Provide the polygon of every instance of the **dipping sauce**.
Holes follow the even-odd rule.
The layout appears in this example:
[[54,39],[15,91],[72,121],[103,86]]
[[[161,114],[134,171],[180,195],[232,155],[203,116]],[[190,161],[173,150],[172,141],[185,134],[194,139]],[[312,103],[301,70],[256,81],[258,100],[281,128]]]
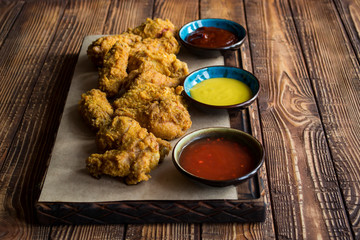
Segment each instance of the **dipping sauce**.
[[242,82],[235,79],[229,78],[210,78],[199,83],[190,89],[190,94],[192,98],[200,102],[211,105],[220,106],[225,106],[238,104],[247,101],[253,97],[252,91],[249,86]]
[[240,177],[248,173],[255,168],[256,163],[252,159],[250,150],[248,146],[239,143],[230,139],[222,138],[216,138],[204,138],[196,140],[189,145],[185,147],[181,153],[179,162],[182,167],[189,172],[199,177],[211,180],[228,180]]
[[237,39],[236,35],[229,31],[224,29],[213,27],[201,27],[197,29],[194,32],[190,33],[186,39],[186,41],[193,45],[200,46],[198,47],[212,48],[216,48],[229,46],[237,42],[238,42],[238,37]]

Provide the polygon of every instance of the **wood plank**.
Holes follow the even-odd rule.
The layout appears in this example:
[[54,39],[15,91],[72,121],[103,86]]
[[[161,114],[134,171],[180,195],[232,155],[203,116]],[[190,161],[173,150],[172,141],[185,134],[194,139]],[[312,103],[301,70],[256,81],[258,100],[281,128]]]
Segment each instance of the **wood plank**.
[[[342,207],[342,200],[331,156],[321,121],[304,59],[288,1],[259,1],[246,1],[245,7],[247,18],[248,33],[251,40],[250,50],[253,63],[254,72],[261,82],[262,90],[258,101],[261,119],[261,126],[263,133],[263,141],[267,154],[266,163],[276,231],[279,237],[293,239],[304,238],[315,239],[313,238],[334,239],[338,237],[351,238],[351,230],[349,226],[346,213]],[[328,7],[324,5],[322,11],[326,12]],[[328,26],[334,23],[323,21]],[[304,1],[298,5],[306,5]]]
[[[29,183],[29,179],[22,170],[31,162],[27,157],[28,150],[34,147],[27,142],[27,138],[36,136],[30,131],[26,136],[27,127],[23,128],[23,132],[18,132],[19,126],[24,126],[24,122],[29,121],[29,116],[24,118],[24,113],[38,76],[56,30],[58,20],[61,16],[66,3],[62,1],[54,2],[39,1],[26,3],[16,19],[12,24],[11,30],[7,35],[0,51],[1,56],[0,63],[0,75],[2,79],[0,83],[0,119],[2,128],[0,130],[0,203],[0,228],[3,237],[16,238],[47,237],[50,228],[32,225],[35,221],[33,212],[34,194],[36,187],[36,182]],[[12,20],[10,16],[19,11],[18,9],[6,18],[9,24]],[[33,159],[32,163],[36,163],[38,159]],[[14,6],[18,8],[19,4]]]
[[166,19],[167,18],[172,21],[175,26],[179,28],[186,23],[199,18],[199,5],[198,1],[192,0],[183,1],[171,0],[155,0],[154,11],[153,17],[158,17]]
[[[61,4],[51,3],[39,2],[37,6],[47,10],[52,16],[47,15],[33,4],[27,4],[18,18],[2,47],[0,52],[1,56],[0,62],[1,66],[8,66],[0,69],[0,75],[3,79],[0,83],[0,113],[1,125],[8,127],[0,129],[0,167],[4,159],[8,148],[12,140],[12,138],[21,118],[30,94],[39,71],[40,67],[43,62],[53,34],[56,29],[56,20],[61,13]],[[35,54],[38,57],[32,58]],[[42,32],[37,30],[42,28]]]
[[359,15],[360,11],[360,1],[358,0],[334,0],[335,5],[336,3],[337,10],[346,30],[346,33],[349,37],[352,46],[355,51],[358,61],[360,61],[360,19]]
[[50,239],[90,239],[113,240],[122,240],[124,232],[123,233],[123,228],[116,225],[86,225],[82,226],[82,225],[67,226],[62,226],[56,227],[56,231],[51,231]]
[[4,1],[0,2],[0,48],[11,29],[14,23],[24,4],[24,2],[22,1]]
[[[354,50],[342,23],[338,21],[340,17],[337,10],[334,6],[333,1],[328,1],[295,1],[291,1],[292,10],[295,18],[295,22],[298,29],[301,42],[305,55],[305,59],[308,66],[311,82],[314,88],[315,95],[317,99],[319,110],[324,126],[326,137],[335,166],[337,176],[356,239],[360,237],[360,187],[358,183],[360,182],[360,163],[356,160],[360,159],[360,80],[360,71],[359,62],[355,55],[359,46],[356,46]],[[350,6],[350,11],[352,15],[357,6]],[[359,18],[359,11],[356,15],[352,17]],[[329,24],[331,24],[331,30],[329,31]],[[357,41],[352,37],[352,41]]]
[[112,1],[109,9],[108,16],[106,22],[104,26],[104,30],[102,34],[118,34],[126,30],[129,28],[133,28],[144,22],[148,17],[152,17],[154,1],[152,0],[142,0],[138,1],[132,0],[130,1]]
[[[266,168],[264,164],[259,173],[263,180],[264,188],[264,200],[267,205],[265,222],[261,223],[235,224],[204,224],[202,228],[203,239],[231,239],[238,238],[261,239],[266,238],[267,239],[271,239],[275,238],[275,234],[274,229],[270,203],[270,198],[266,174]],[[245,10],[243,1],[210,0],[201,1],[201,10],[200,14],[201,18],[225,18],[237,22],[246,28]],[[232,112],[232,119],[237,119],[232,122],[230,126],[249,131],[262,143],[262,139],[257,104],[255,101],[246,111],[244,110],[240,112]],[[249,40],[247,37],[240,50],[240,52],[234,53],[232,58],[227,57],[226,65],[238,66],[248,71],[252,72],[251,58],[249,46]],[[246,125],[249,123],[238,122],[242,119],[246,119],[250,120],[250,126]]]
[[201,239],[200,232],[200,228],[198,224],[193,224],[189,225],[184,223],[185,224],[172,224],[158,224],[136,225],[132,224],[128,225],[126,236],[126,240],[139,240],[141,239],[146,240],[167,239],[190,240],[196,240]]

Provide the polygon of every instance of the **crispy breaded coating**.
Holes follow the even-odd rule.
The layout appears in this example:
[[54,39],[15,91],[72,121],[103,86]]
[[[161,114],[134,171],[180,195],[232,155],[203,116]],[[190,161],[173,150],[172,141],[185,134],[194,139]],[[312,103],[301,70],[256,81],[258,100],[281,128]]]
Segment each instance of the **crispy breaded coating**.
[[154,38],[167,37],[174,36],[175,31],[175,27],[172,22],[167,19],[165,20],[159,18],[153,19],[147,18],[146,21],[137,27],[133,29],[129,29],[128,33],[129,32],[140,36],[143,38]]
[[127,71],[127,67],[130,50],[130,48],[127,44],[120,42],[116,42],[110,50],[105,56],[103,62],[103,66],[99,72],[99,88],[103,91],[107,93],[108,97],[111,97],[117,95],[122,87],[123,87],[127,84],[126,77],[128,76]]
[[154,69],[148,66],[150,66],[151,65],[146,65],[144,64],[138,69],[131,71],[128,76],[129,85],[137,85],[147,83],[147,82],[152,83],[161,87],[175,87],[181,84],[184,78],[183,77],[177,78],[172,78],[158,72]]
[[176,101],[169,99],[165,99],[165,100],[153,102],[146,111],[146,115],[148,120],[144,126],[157,137],[170,140],[177,138],[181,136],[191,127],[192,123],[190,119],[190,116],[187,110],[184,106],[180,101]]
[[114,106],[116,116],[128,116],[138,121],[142,127],[146,128],[156,136],[163,139],[170,140],[181,136],[190,128],[192,123],[190,117],[190,115],[185,106],[181,95],[180,95],[182,87],[173,88],[167,87],[160,87],[151,83],[143,83],[145,84],[134,85],[121,97],[117,99],[113,102],[113,108]]
[[101,37],[96,40],[89,46],[87,50],[87,54],[90,59],[95,65],[99,67],[103,66],[103,61],[104,57],[109,50],[113,47],[115,43],[119,41],[128,45],[131,46],[135,45],[137,42],[141,42],[142,38],[138,35],[137,35],[130,33],[125,33],[118,35],[114,35]]
[[[148,134],[146,128],[141,128],[138,122],[133,119],[126,117],[115,117],[110,124],[106,126],[99,130],[96,136],[96,144],[99,150],[102,151],[113,149],[128,148],[129,140],[133,138],[133,136],[139,135],[142,138]],[[159,138],[155,138],[159,145],[159,150],[161,153],[160,161],[168,154],[171,149],[170,143]]]
[[97,130],[111,122],[114,113],[113,109],[111,105],[108,101],[105,93],[97,89],[93,89],[85,93],[82,94],[81,99],[78,106],[80,113],[87,124],[95,130]]
[[167,38],[166,37],[156,38],[150,38],[142,39],[144,40],[138,42],[132,46],[132,53],[137,53],[135,52],[147,50],[151,52],[157,52],[161,51],[164,52],[171,54],[176,54],[180,51],[180,46],[178,42],[174,36],[171,36]]
[[148,50],[144,50],[135,53],[130,56],[128,63],[128,70],[129,72],[140,68],[149,69],[151,68],[155,70],[160,73],[173,78],[178,78],[185,77],[189,73],[187,64],[177,59],[175,54],[169,54],[165,52],[161,51],[153,52]]
[[105,152],[104,154],[92,154],[86,161],[87,168],[92,176],[99,177],[103,174],[105,174],[116,177],[124,177],[127,184],[136,184],[142,181],[147,181],[150,177],[149,172],[155,168],[163,157],[169,153],[171,147],[170,143],[164,141],[156,138],[153,134],[148,132],[145,128],[141,128],[139,124],[133,119],[125,117],[115,117],[109,127],[105,130],[102,129],[98,134],[97,139],[98,146],[105,149],[110,148],[116,148]]
[[117,176],[124,177],[130,174],[130,166],[132,161],[134,161],[130,159],[130,153],[126,151],[113,149],[103,154],[99,154],[95,153],[89,156],[86,161],[86,166],[88,170],[93,177],[100,178],[103,174],[112,176],[116,177]]

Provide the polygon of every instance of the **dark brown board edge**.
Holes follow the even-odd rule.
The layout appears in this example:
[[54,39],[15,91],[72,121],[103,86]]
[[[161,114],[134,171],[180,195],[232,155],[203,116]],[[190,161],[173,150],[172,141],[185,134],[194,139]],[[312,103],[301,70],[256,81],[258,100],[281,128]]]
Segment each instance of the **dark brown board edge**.
[[263,196],[263,186],[262,179],[257,175],[247,184],[257,189],[252,189],[254,194],[246,199],[228,200],[172,200],[125,201],[99,202],[95,203],[73,202],[37,202],[35,205],[38,221],[41,225],[84,224],[122,224],[169,223],[217,223],[234,222],[238,223],[253,222],[264,222],[266,215],[266,206]]
[[125,223],[129,224],[148,223],[214,223],[235,222],[239,223],[252,222],[261,222],[265,220],[265,204],[263,200],[258,199],[254,201],[238,200],[217,200],[195,201],[133,201],[111,202],[87,203],[38,202],[36,205],[37,216],[40,224],[49,225],[76,224],[121,224]]

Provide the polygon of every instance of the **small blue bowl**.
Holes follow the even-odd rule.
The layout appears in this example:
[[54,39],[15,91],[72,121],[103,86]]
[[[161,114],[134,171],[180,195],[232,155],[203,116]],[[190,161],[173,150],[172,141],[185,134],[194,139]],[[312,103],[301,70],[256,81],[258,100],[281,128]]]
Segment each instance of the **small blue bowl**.
[[[182,137],[175,145],[173,149],[172,156],[173,163],[177,169],[181,173],[193,180],[204,184],[216,187],[224,187],[232,185],[237,185],[249,179],[255,175],[263,164],[265,156],[265,151],[262,145],[256,138],[249,134],[237,129],[232,128],[220,127],[212,127],[210,128],[203,128],[187,134]],[[192,144],[196,141],[200,139],[208,138],[212,138],[212,137],[229,139],[251,149],[252,160],[254,164],[252,169],[248,173],[238,177],[226,180],[212,180],[200,177],[193,174],[188,171],[182,167],[180,161],[181,155],[184,149]]]
[[[181,44],[191,52],[199,56],[206,57],[216,57],[221,55],[225,52],[231,50],[238,50],[244,41],[246,36],[246,32],[245,28],[241,25],[237,23],[230,20],[225,19],[211,18],[206,19],[202,19],[193,21],[188,23],[181,27],[178,33],[178,37]],[[238,41],[230,46],[215,48],[209,48],[196,46],[191,44],[186,40],[189,35],[200,27],[214,27],[219,28],[230,31],[237,37]]]
[[[183,83],[184,90],[183,95],[193,103],[197,107],[201,109],[206,111],[220,109],[242,109],[247,107],[255,101],[258,96],[260,89],[260,85],[258,79],[254,75],[247,71],[236,67],[224,66],[210,66],[203,68],[199,69],[189,74],[185,79]],[[232,78],[240,81],[246,84],[251,90],[253,96],[248,101],[237,103],[239,104],[221,106],[205,104],[196,100],[191,97],[190,89],[199,83],[210,78]]]

